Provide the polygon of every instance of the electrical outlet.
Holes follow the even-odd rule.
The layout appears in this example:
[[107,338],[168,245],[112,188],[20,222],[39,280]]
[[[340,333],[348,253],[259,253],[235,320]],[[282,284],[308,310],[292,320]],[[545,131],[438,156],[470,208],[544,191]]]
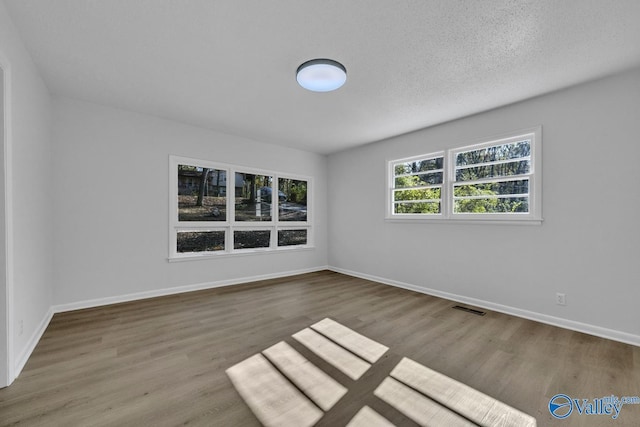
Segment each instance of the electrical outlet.
[[566,294],[562,293],[556,293],[556,304],[559,305],[565,306],[566,304]]
[[19,331],[18,331],[20,336],[22,335],[24,330],[23,325],[23,320],[21,320],[23,319],[19,320],[18,327]]

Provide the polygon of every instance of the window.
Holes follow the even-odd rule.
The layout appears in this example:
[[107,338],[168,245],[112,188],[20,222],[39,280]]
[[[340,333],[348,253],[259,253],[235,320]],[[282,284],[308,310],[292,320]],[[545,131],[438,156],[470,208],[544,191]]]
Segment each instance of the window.
[[308,212],[310,178],[290,176],[271,171],[256,170],[193,159],[170,156],[171,209],[170,216],[170,259],[177,259],[304,248],[311,247],[312,228]]
[[455,149],[391,161],[388,165],[389,183],[387,219],[477,220],[515,221],[522,220],[541,221],[540,173],[541,129],[537,128],[509,136]]
[[236,172],[235,175],[236,188],[235,209],[235,221],[244,222],[244,221],[257,222],[272,221],[272,200],[271,193],[273,182],[273,176],[267,175],[260,175]]
[[443,154],[436,154],[415,159],[409,159],[394,164],[394,178],[392,194],[393,214],[409,214],[440,215],[442,211],[442,189],[444,174],[443,166],[444,162]]

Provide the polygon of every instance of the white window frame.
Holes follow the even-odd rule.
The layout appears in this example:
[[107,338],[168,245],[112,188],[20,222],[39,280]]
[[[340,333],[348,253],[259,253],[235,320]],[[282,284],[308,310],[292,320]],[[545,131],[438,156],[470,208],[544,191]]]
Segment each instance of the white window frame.
[[[386,220],[408,222],[414,221],[429,222],[441,222],[500,223],[540,224],[543,220],[542,215],[542,127],[538,126],[518,131],[483,139],[457,147],[431,153],[387,161]],[[529,178],[529,212],[525,213],[454,213],[453,190],[456,183],[455,178],[456,167],[455,163],[456,155],[460,153],[520,141],[524,139],[531,139],[530,166],[530,173],[521,176]],[[435,158],[444,156],[443,163],[444,174],[441,195],[441,214],[394,214],[395,166],[404,163]]]
[[[447,161],[446,151],[431,153],[424,155],[413,156],[388,162],[389,188],[387,199],[388,203],[387,211],[389,216],[394,218],[415,219],[416,217],[423,218],[429,218],[434,219],[442,217],[446,200],[445,196],[446,192],[446,179],[447,171],[446,167]],[[442,170],[443,178],[443,182],[439,185],[427,185],[420,187],[410,187],[405,190],[433,188],[440,187],[441,190],[440,199],[441,212],[438,214],[434,213],[426,214],[398,214],[394,213],[394,207],[395,203],[394,192],[404,190],[404,188],[395,188],[395,181],[397,177],[395,174],[395,169],[396,165],[418,161],[434,160],[438,158],[443,158],[443,168],[431,171],[420,172],[415,174],[421,174],[436,173]],[[416,203],[421,201],[412,201],[409,203]],[[434,203],[436,202],[424,201],[426,203]],[[413,174],[406,174],[402,176],[408,176]]]
[[[306,250],[314,248],[312,215],[313,187],[313,181],[311,177],[253,168],[192,158],[169,155],[169,194],[170,198],[169,209],[169,261],[175,261],[199,259],[208,259],[227,256],[272,253],[286,251]],[[178,167],[180,165],[191,165],[225,171],[226,175],[226,217],[224,221],[179,221],[178,214]],[[273,177],[272,186],[271,221],[235,221],[235,177],[236,173],[242,173],[269,176]],[[306,221],[279,221],[280,203],[278,189],[279,179],[289,179],[307,181],[307,213]],[[193,252],[181,253],[177,252],[177,235],[179,231],[193,231],[197,232],[214,231],[225,231],[225,250],[202,252]],[[234,231],[263,231],[270,231],[270,247],[260,248],[234,249]],[[298,245],[278,246],[278,230],[307,229],[307,240],[305,245]]]

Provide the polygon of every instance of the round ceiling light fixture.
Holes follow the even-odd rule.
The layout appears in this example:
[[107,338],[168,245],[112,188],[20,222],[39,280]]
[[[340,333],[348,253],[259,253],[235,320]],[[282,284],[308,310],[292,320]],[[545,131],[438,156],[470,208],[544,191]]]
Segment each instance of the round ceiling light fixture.
[[346,68],[339,62],[329,59],[314,59],[305,62],[298,67],[297,72],[297,82],[304,88],[311,91],[320,92],[327,92],[335,90],[343,86],[346,81]]

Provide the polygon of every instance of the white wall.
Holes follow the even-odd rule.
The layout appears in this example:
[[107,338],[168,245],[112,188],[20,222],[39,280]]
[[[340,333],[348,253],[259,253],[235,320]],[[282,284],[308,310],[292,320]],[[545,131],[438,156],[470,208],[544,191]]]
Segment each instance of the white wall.
[[[326,156],[270,145],[149,116],[63,98],[55,97],[53,109],[54,175],[50,185],[55,201],[50,210],[55,222],[55,243],[54,304],[66,308],[82,306],[87,302],[135,294],[152,295],[171,288],[215,282],[232,282],[258,276],[267,276],[327,267]],[[169,215],[169,154],[310,176],[313,176],[313,198],[316,248],[312,250],[229,257],[168,263]]]
[[50,117],[50,95],[6,11],[4,3],[0,2],[0,64],[7,79],[5,92],[8,97],[6,123],[9,130],[5,148],[6,186],[6,203],[9,226],[7,230],[7,284],[13,323],[10,327],[12,345],[10,357],[13,374],[18,373],[50,318],[52,297],[51,284],[52,270],[52,200],[49,185],[51,180]]
[[[640,317],[637,306],[640,299],[640,183],[639,176],[640,146],[637,135],[640,118],[640,68],[622,74],[438,126],[330,156],[328,170],[330,194],[329,264],[339,270],[403,286],[412,287],[540,320],[640,344]],[[462,145],[477,139],[536,126],[543,126],[543,226],[490,225],[413,224],[385,222],[385,161]],[[567,293],[567,307],[555,305],[555,292]]]
[[9,344],[8,335],[8,326],[9,322],[8,317],[9,308],[7,304],[8,298],[7,288],[6,247],[6,215],[5,210],[6,206],[5,199],[5,141],[4,104],[5,100],[4,87],[4,72],[0,64],[0,387],[4,386],[9,384],[9,371],[12,370],[9,362],[8,351]]

